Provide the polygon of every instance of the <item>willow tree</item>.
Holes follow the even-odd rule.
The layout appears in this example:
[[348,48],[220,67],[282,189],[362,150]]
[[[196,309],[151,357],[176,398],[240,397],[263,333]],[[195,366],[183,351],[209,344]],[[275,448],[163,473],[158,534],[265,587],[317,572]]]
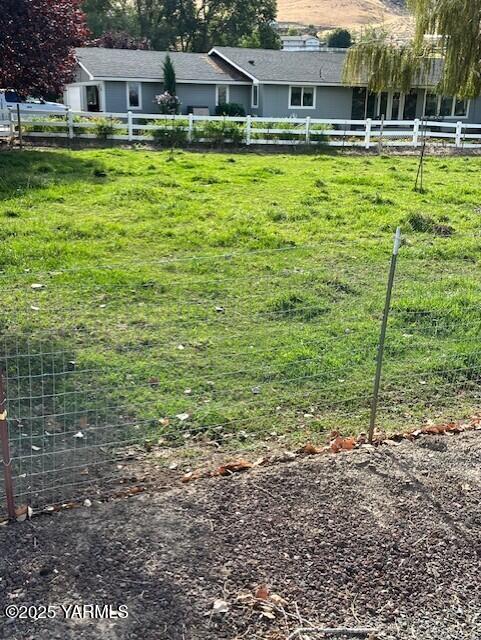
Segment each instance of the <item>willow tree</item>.
[[413,12],[416,26],[415,37],[409,42],[398,42],[384,31],[369,31],[348,52],[344,69],[344,81],[352,85],[365,84],[374,92],[394,90],[407,92],[412,86],[426,84],[432,76],[435,65],[443,66],[436,91],[443,95],[473,98],[481,94],[481,0],[408,0],[408,5]]

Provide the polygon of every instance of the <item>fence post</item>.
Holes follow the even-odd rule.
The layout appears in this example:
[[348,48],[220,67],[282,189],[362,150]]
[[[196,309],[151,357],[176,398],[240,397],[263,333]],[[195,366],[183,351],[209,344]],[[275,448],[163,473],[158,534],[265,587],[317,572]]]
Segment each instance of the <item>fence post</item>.
[[128,138],[129,142],[133,141],[133,116],[132,111],[129,110],[127,114],[128,134]]
[[10,139],[10,144],[13,145],[15,137],[16,132],[14,119],[13,112],[10,108],[8,111],[9,115],[10,129],[10,135],[11,141]]
[[193,113],[189,113],[188,129],[188,133],[187,135],[188,139],[188,143],[191,144],[193,140],[194,124],[194,117]]
[[246,119],[246,145],[250,146],[251,142],[251,117],[249,114]]
[[0,371],[0,438],[2,449],[2,456],[4,479],[5,492],[7,507],[7,512],[10,519],[16,519],[13,486],[11,459],[10,452],[6,400],[6,396],[3,371]]
[[420,121],[419,119],[415,119],[414,123],[413,132],[413,147],[417,147],[419,143],[419,139]]
[[455,143],[457,148],[458,148],[462,147],[462,133],[463,123],[459,120],[456,125],[456,141]]
[[391,299],[399,249],[401,244],[401,230],[398,226],[395,236],[387,287],[385,304],[382,322],[377,355],[377,362],[371,406],[369,434],[368,440],[369,444],[372,444],[375,429],[380,385],[382,371],[383,359],[387,326],[391,304]]
[[72,138],[73,140],[74,136],[73,115],[71,110],[69,109],[68,108],[67,115],[68,136],[71,140]]
[[19,140],[20,149],[23,149],[23,137],[22,126],[21,117],[20,106],[21,105],[17,104],[17,125]]
[[371,120],[370,118],[366,120],[365,142],[365,148],[368,149],[370,148],[371,128],[372,128],[372,118]]
[[309,145],[310,143],[310,133],[311,119],[308,115],[308,117],[306,117],[306,133],[305,131],[306,139],[306,144]]

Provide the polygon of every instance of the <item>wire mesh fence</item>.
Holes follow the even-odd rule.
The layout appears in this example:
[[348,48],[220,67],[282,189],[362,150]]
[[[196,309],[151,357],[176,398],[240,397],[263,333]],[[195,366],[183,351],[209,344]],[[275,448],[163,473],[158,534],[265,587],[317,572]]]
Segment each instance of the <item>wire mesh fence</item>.
[[[92,486],[119,480],[118,461],[128,456],[132,446],[148,442],[167,447],[213,444],[235,448],[268,436],[283,437],[288,445],[323,438],[333,430],[343,433],[368,431],[380,328],[392,245],[386,236],[382,244],[375,238],[355,242],[327,241],[311,246],[159,259],[145,264],[132,261],[43,272],[5,272],[0,280],[3,300],[0,364],[4,374],[15,504],[36,508],[89,495]],[[399,431],[438,420],[462,419],[476,412],[480,394],[479,305],[481,294],[476,254],[481,243],[479,238],[439,238],[431,241],[407,239],[401,251],[389,318],[378,413],[378,427]],[[1,484],[0,501],[5,506],[5,486]]]

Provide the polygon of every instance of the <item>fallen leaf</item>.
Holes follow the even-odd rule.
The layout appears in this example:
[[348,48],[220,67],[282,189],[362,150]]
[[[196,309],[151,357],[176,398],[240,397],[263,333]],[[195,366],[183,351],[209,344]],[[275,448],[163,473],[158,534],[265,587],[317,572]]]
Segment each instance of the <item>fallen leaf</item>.
[[326,447],[318,447],[312,444],[312,443],[308,443],[298,451],[299,453],[309,455],[317,455],[322,453],[326,451]]
[[214,473],[214,475],[218,475],[225,476],[235,473],[241,472],[249,469],[253,467],[253,464],[243,459],[239,459],[241,460],[232,461],[218,467]]
[[263,600],[267,601],[269,598],[269,591],[268,587],[264,584],[261,584],[257,589],[255,593],[255,598],[259,600]]
[[348,437],[344,438],[339,436],[332,441],[330,445],[330,449],[333,453],[337,453],[343,450],[351,450],[355,448],[357,442],[355,437]]

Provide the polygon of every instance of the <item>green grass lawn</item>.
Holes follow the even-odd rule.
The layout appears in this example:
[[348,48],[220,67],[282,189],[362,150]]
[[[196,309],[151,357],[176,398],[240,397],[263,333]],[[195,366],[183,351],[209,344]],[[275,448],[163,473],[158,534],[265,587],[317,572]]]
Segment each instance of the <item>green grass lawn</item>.
[[481,158],[427,158],[425,173],[426,192],[414,193],[417,158],[319,155],[272,155],[170,152],[110,149],[85,151],[30,151],[0,153],[0,259],[2,271],[2,348],[9,381],[10,416],[16,455],[41,456],[45,469],[60,465],[55,452],[72,448],[74,466],[82,465],[81,451],[101,452],[106,443],[148,438],[169,443],[211,441],[242,447],[275,432],[292,442],[323,438],[332,428],[345,432],[366,431],[376,352],[393,232],[399,224],[405,233],[389,328],[379,421],[381,427],[399,430],[432,419],[460,418],[478,410],[480,368],[481,238]]

